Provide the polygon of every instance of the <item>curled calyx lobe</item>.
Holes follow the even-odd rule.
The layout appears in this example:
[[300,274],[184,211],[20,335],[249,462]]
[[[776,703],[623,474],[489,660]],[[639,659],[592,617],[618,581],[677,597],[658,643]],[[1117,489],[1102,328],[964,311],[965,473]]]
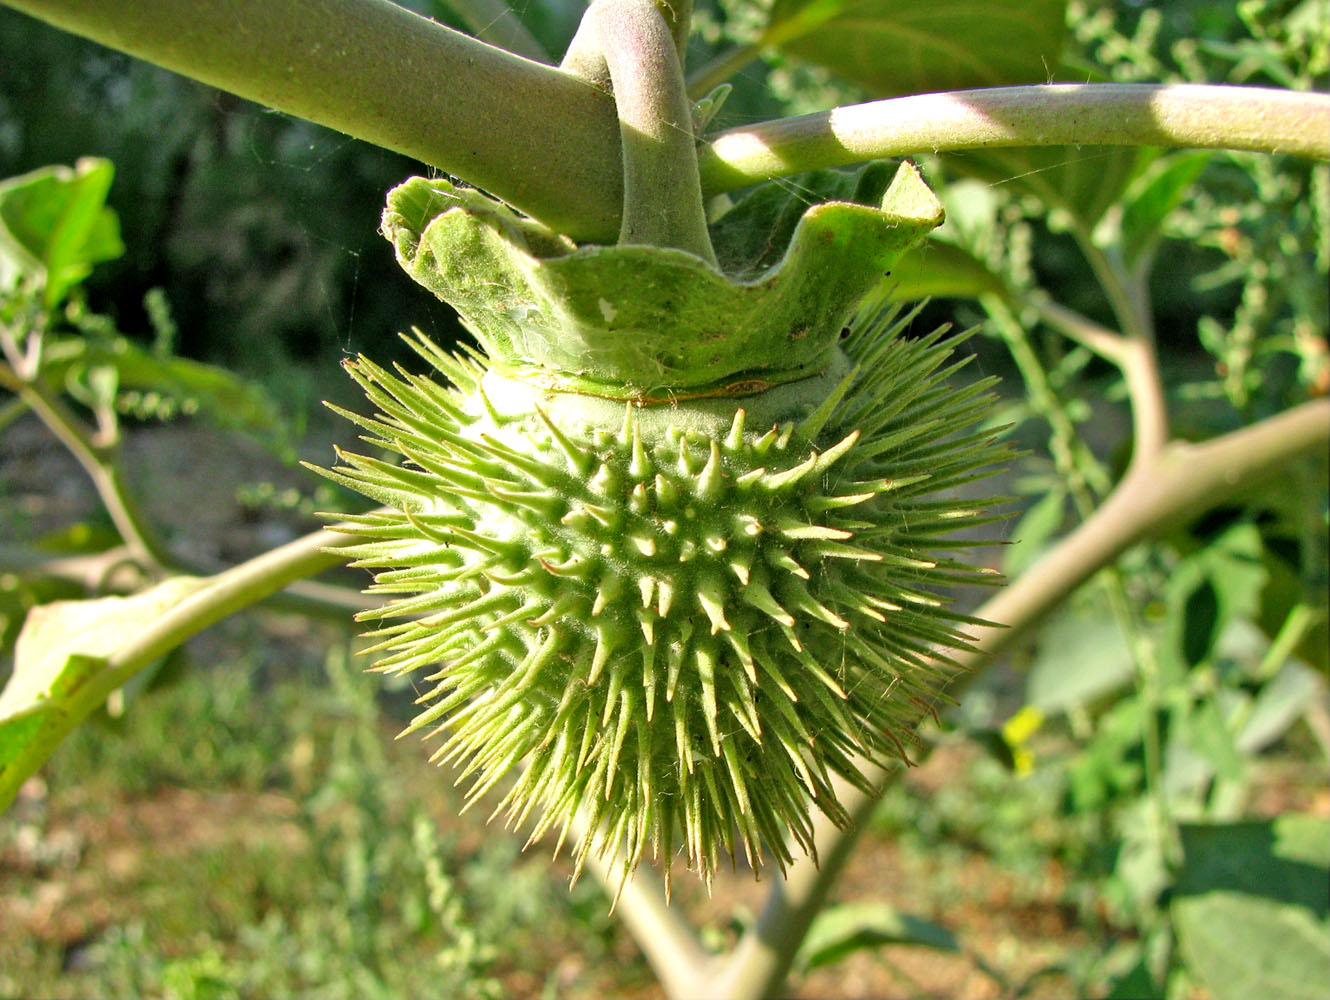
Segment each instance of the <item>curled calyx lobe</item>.
[[756,194],[723,217],[712,232],[721,270],[684,251],[637,245],[579,246],[475,192],[438,180],[412,179],[390,193],[382,227],[407,272],[457,310],[497,368],[552,388],[643,402],[658,402],[686,396],[745,395],[817,373],[830,365],[844,323],[902,253],[943,220],[941,206],[909,164],[902,167],[883,194],[890,168],[882,165],[837,186],[861,198],[877,194],[880,206],[833,200],[793,214],[781,189]]
[[938,595],[954,583],[987,582],[986,575],[946,556],[948,532],[982,519],[985,504],[938,494],[988,473],[997,451],[977,425],[991,407],[983,383],[956,389],[939,333],[912,340],[896,336],[899,324],[851,321],[856,305],[904,250],[941,220],[936,200],[907,165],[887,188],[885,171],[819,180],[849,196],[870,191],[883,208],[843,200],[792,213],[787,199],[760,193],[734,207],[714,233],[722,271],[681,251],[642,247],[579,247],[473,192],[418,177],[392,192],[383,225],[407,271],[457,309],[485,350],[454,357],[418,336],[412,343],[434,372],[388,371],[363,358],[347,366],[379,412],[350,416],[392,460],[346,453],[332,476],[385,506],[350,520],[364,541],[349,551],[359,564],[378,570],[372,590],[390,600],[369,613],[378,669],[423,677],[422,710],[412,725],[442,739],[437,754],[471,780],[470,801],[502,785],[498,808],[519,824],[534,816],[532,837],[576,828],[578,863],[592,850],[630,871],[645,852],[669,860],[678,852],[709,882],[723,852],[787,863],[795,850],[812,851],[811,805],[843,823],[834,776],[865,787],[865,758],[903,757],[915,723],[929,711],[950,671],[946,650],[965,646],[964,619]]

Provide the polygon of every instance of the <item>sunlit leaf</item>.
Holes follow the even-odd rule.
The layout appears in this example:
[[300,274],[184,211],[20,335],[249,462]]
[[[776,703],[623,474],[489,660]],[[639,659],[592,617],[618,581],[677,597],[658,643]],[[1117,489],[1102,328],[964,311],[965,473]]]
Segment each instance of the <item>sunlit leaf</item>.
[[1058,615],[1040,633],[1037,650],[1026,684],[1026,703],[1051,714],[1088,703],[1127,684],[1134,675],[1134,661],[1126,639],[1106,607],[1090,609],[1074,609]]
[[954,935],[946,928],[930,920],[901,912],[887,903],[869,901],[834,905],[826,908],[815,918],[799,950],[796,965],[807,971],[835,963],[854,951],[878,948],[887,945],[920,945],[946,951],[957,951],[959,947]]
[[45,308],[54,309],[71,289],[85,279],[95,264],[119,257],[124,252],[117,216],[104,204],[115,170],[110,162],[102,159],[84,158],[73,168],[52,165],[0,183],[0,291],[11,289],[17,284],[33,282],[40,288]]
[[1254,996],[1276,1000],[1309,1000],[1323,996],[1330,977],[1330,899],[1326,892],[1330,879],[1330,822],[1320,817],[1292,814],[1267,822],[1249,822],[1220,825],[1182,825],[1184,862],[1170,907],[1181,950],[1190,971],[1217,1000],[1248,1000]]
[[139,636],[148,625],[203,586],[206,581],[179,576],[132,597],[56,602],[31,609],[16,642],[13,672],[0,696],[0,810],[8,806],[25,780],[40,767],[69,732],[128,677],[113,676],[107,668],[108,659]]
[[1212,154],[1207,151],[1192,151],[1170,155],[1154,163],[1138,188],[1130,192],[1123,208],[1121,235],[1123,251],[1128,263],[1134,264],[1153,251],[1163,222],[1182,202],[1192,184],[1211,159]]

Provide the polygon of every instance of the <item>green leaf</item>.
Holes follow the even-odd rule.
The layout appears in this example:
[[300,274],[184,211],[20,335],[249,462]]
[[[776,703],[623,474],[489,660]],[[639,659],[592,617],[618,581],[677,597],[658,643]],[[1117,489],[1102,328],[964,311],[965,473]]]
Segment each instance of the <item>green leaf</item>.
[[1204,761],[1209,771],[1223,779],[1236,780],[1243,776],[1247,764],[1237,745],[1236,735],[1215,698],[1196,703],[1180,725],[1180,734]]
[[1269,577],[1263,559],[1264,547],[1259,528],[1246,522],[1233,525],[1200,550],[1184,559],[1171,574],[1167,596],[1169,638],[1166,648],[1185,668],[1191,668],[1211,658],[1220,637],[1228,626],[1237,620],[1254,618],[1259,611],[1261,595]]
[[998,4],[974,0],[938,0],[925,4],[910,0],[776,0],[758,45],[779,49],[825,67],[881,97],[927,92],[1041,82],[1047,81],[1051,67],[1060,65],[1065,29],[1065,0],[1019,0]]
[[1050,224],[1054,229],[1065,229],[1070,224],[1088,233],[1092,232],[1109,208],[1115,204],[1144,166],[1158,154],[1156,150],[1095,146],[1089,147],[1044,146],[962,151],[944,155],[948,165],[962,172],[1014,192],[1032,195],[1053,212]]
[[1267,822],[1181,826],[1184,862],[1170,906],[1181,949],[1190,971],[1219,1000],[1246,1000],[1255,996],[1272,1000],[1309,1000],[1323,996],[1330,977],[1330,904],[1326,892],[1330,881],[1330,821],[1307,815],[1290,814]]
[[959,946],[953,934],[944,927],[924,918],[903,913],[883,902],[859,902],[834,905],[822,911],[813,921],[796,957],[796,966],[807,971],[835,963],[854,951],[890,945],[921,945],[947,951],[959,951]]
[[1106,608],[1077,608],[1057,616],[1040,633],[1036,655],[1026,683],[1026,703],[1049,714],[1060,712],[1085,704],[1129,683],[1134,675],[1134,661],[1127,641]]
[[7,807],[24,781],[43,764],[67,734],[127,678],[107,669],[108,660],[169,609],[182,602],[207,581],[178,576],[132,597],[56,602],[31,609],[16,642],[13,672],[0,696],[0,811]]
[[1206,151],[1192,151],[1168,155],[1155,162],[1142,180],[1126,198],[1121,225],[1122,248],[1128,263],[1134,265],[1152,252],[1158,241],[1160,228],[1168,215],[1178,207],[1192,184],[1211,159],[1212,154]]
[[[1263,558],[1269,581],[1261,596],[1261,607],[1256,623],[1271,640],[1279,634],[1292,614],[1302,615],[1310,612],[1314,616],[1293,650],[1296,656],[1330,676],[1330,606],[1327,602],[1328,594],[1323,583],[1316,579],[1316,556],[1305,559],[1302,572],[1268,545]],[[1323,555],[1319,562],[1323,568],[1325,564]]]
[[1164,1000],[1165,995],[1163,990],[1155,981],[1146,961],[1143,957],[1126,972],[1113,980],[1106,995],[1106,1000]]
[[117,216],[104,204],[115,171],[111,163],[104,159],[84,158],[73,168],[52,165],[0,183],[0,290],[9,290],[21,283],[33,283],[41,289],[45,309],[55,309],[71,288],[84,280],[95,264],[117,258],[124,252]]
[[1319,699],[1324,698],[1324,682],[1315,670],[1300,662],[1288,661],[1278,671],[1259,691],[1236,739],[1238,748],[1245,753],[1254,753],[1274,742]]

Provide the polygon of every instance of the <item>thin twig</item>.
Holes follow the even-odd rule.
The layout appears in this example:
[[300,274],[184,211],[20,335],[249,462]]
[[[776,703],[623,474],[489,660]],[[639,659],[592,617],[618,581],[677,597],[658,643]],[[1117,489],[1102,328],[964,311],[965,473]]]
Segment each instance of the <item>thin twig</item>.
[[1168,418],[1165,394],[1159,376],[1156,353],[1148,340],[1129,339],[1045,297],[1040,297],[1034,304],[1041,318],[1068,337],[1117,366],[1123,374],[1131,404],[1134,443],[1132,462],[1145,462],[1157,455],[1168,439]]
[[100,445],[95,442],[94,435],[60,398],[37,381],[22,380],[8,366],[0,365],[0,385],[15,392],[67,449],[88,475],[116,529],[140,560],[160,567],[172,564],[169,552],[152,523],[143,513],[126,476],[115,444]]

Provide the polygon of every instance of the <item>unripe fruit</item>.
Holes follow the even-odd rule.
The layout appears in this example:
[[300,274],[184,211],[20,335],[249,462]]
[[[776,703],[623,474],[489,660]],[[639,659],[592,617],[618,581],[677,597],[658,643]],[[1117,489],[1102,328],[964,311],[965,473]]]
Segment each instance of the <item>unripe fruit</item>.
[[532,840],[557,827],[561,841],[580,812],[584,831],[574,849],[579,867],[590,850],[630,871],[645,852],[668,862],[680,850],[709,884],[723,850],[756,864],[764,851],[783,868],[795,849],[813,850],[810,802],[840,824],[848,821],[832,787],[833,774],[864,786],[863,758],[898,757],[950,671],[944,649],[964,647],[963,616],[948,611],[938,589],[985,575],[931,553],[941,536],[981,515],[981,503],[938,499],[937,492],[982,474],[995,456],[988,435],[968,432],[990,406],[982,385],[956,390],[946,381],[948,349],[936,335],[909,341],[881,324],[861,323],[841,346],[822,337],[820,369],[752,395],[713,390],[688,399],[693,383],[672,379],[684,398],[661,404],[637,386],[612,399],[586,395],[586,373],[495,364],[482,355],[452,357],[418,335],[412,345],[450,385],[360,359],[346,365],[380,412],[372,418],[346,414],[368,431],[367,442],[400,458],[400,464],[348,453],[331,476],[381,503],[384,509],[349,519],[366,542],[347,551],[362,565],[379,569],[372,591],[392,599],[361,619],[390,622],[370,633],[379,671],[423,674],[425,707],[410,727],[443,739],[435,755],[471,779],[469,802],[511,777],[495,809],[519,825],[535,814]]

